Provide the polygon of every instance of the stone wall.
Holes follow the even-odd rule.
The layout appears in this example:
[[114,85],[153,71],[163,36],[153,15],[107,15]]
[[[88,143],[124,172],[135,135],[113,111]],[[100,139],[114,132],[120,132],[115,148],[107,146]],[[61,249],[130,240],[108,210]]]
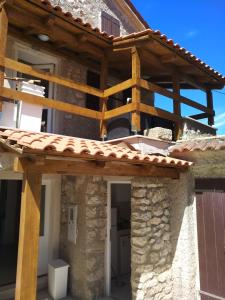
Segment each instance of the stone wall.
[[185,300],[196,299],[197,254],[196,225],[193,178],[191,173],[184,173],[179,180],[174,180],[143,178],[133,180],[132,186],[132,280],[133,300],[157,299],[180,299]]
[[137,31],[140,31],[135,26],[132,21],[128,17],[128,16],[123,13],[114,0],[100,0],[96,1],[88,0],[77,0],[73,1],[69,0],[51,0],[50,2],[54,5],[60,5],[65,11],[69,11],[73,14],[75,18],[80,18],[86,22],[90,23],[93,27],[97,27],[101,29],[101,11],[104,11],[112,16],[118,20],[119,20],[120,24],[121,31],[121,35],[123,35]]
[[[69,274],[69,285],[71,294],[83,300],[91,300],[96,299],[97,296],[104,296],[104,278],[105,270],[104,261],[105,249],[106,227],[106,206],[107,202],[106,189],[106,184],[101,177],[91,177],[79,176],[75,177],[71,176],[64,176],[62,182],[62,196],[61,219],[61,230],[60,257],[64,258],[70,265]],[[69,242],[67,237],[68,233],[68,228],[67,224],[68,220],[68,205],[78,205],[78,235],[76,244]]]
[[[196,229],[195,207],[193,193],[193,178],[191,173],[184,173],[179,180],[147,178],[133,178],[131,182],[131,264],[132,274],[131,279],[133,300],[159,300],[180,299],[185,300],[196,299],[197,254],[197,249],[195,233]],[[79,300],[94,300],[97,296],[104,296],[105,274],[105,246],[107,219],[106,210],[107,198],[106,182],[101,177],[79,176],[75,177],[68,176],[63,177],[62,186],[61,231],[61,241],[60,251],[61,255],[70,265],[70,271],[69,284],[72,295],[77,296]],[[67,238],[68,206],[73,204],[78,205],[78,236],[76,244],[69,242]]]
[[[55,114],[55,133],[63,134],[63,135],[94,139],[99,140],[99,121],[93,119],[77,116],[73,114],[56,111]],[[58,72],[60,76],[82,83],[86,84],[87,72],[87,67],[65,58],[60,58],[59,63],[59,68]],[[56,99],[62,100],[69,103],[78,105],[82,107],[86,107],[86,94],[68,88],[63,86],[56,86]]]
[[170,200],[167,185],[161,180],[139,178],[132,181],[132,215],[131,219],[132,235],[131,239],[132,243],[132,286],[133,300],[156,299],[172,299],[172,287],[171,266],[172,262],[171,251],[171,243]]

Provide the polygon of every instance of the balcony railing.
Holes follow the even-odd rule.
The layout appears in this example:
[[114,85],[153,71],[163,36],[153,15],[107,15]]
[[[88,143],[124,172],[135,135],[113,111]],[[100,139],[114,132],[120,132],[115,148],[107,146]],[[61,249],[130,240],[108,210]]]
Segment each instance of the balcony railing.
[[[101,101],[101,106],[100,111],[96,111],[62,101],[48,98],[44,98],[20,92],[14,89],[8,88],[1,86],[0,91],[1,100],[6,99],[22,101],[33,104],[47,107],[81,116],[98,120],[100,123],[100,133],[101,137],[107,135],[106,128],[106,122],[115,117],[128,113],[132,114],[131,123],[132,131],[136,132],[140,132],[140,113],[144,113],[172,121],[175,123],[177,130],[177,138],[181,129],[181,103],[185,104],[201,111],[199,118],[209,118],[209,125],[213,125],[213,118],[214,114],[212,96],[211,90],[207,92],[207,107],[197,102],[180,95],[179,82],[174,82],[174,87],[173,91],[167,89],[160,86],[141,79],[141,65],[138,50],[134,47],[132,50],[132,78],[106,89],[98,89],[85,84],[81,83],[52,74],[37,70],[30,66],[5,57],[0,57],[0,67],[27,74],[50,82],[56,84],[61,85],[80,92],[90,94],[99,97]],[[161,109],[141,102],[141,90],[144,89],[156,93],[173,100],[173,113]],[[132,89],[132,102],[111,110],[107,110],[107,102],[108,98],[130,88]],[[107,68],[107,64],[103,64],[101,81],[106,83],[106,79],[107,70],[103,70]],[[192,117],[198,118],[198,114]]]

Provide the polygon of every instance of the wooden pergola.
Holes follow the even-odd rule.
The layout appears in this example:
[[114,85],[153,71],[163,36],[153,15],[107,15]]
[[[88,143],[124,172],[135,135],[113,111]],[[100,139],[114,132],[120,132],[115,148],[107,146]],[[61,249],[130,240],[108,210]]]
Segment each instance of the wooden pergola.
[[[141,128],[141,112],[146,114],[174,122],[176,129],[176,138],[180,136],[182,116],[181,103],[201,111],[190,117],[197,119],[208,118],[208,125],[214,125],[214,115],[212,89],[219,89],[224,87],[224,78],[200,64],[195,63],[180,50],[176,51],[169,46],[169,42],[164,42],[163,39],[153,34],[150,29],[141,33],[114,39],[100,33],[89,26],[80,23],[58,10],[43,4],[38,0],[23,1],[17,0],[1,0],[0,23],[0,41],[1,45],[0,54],[0,99],[18,100],[59,110],[81,116],[98,120],[100,125],[100,137],[107,137],[107,121],[129,112],[132,116],[131,123],[132,132],[138,133]],[[7,35],[12,35],[33,45],[37,45],[41,49],[47,50],[96,68],[100,73],[101,84],[99,89],[52,74],[39,71],[30,66],[5,57]],[[97,111],[64,102],[64,99],[58,100],[29,95],[3,86],[4,80],[4,68],[20,72],[85,93],[99,97],[101,110]],[[141,90],[146,90],[152,93],[157,93],[168,98],[173,101],[173,112],[166,111],[154,106],[143,103],[141,97]],[[132,102],[107,111],[107,100],[111,97],[128,89],[132,89]],[[206,106],[181,95],[180,89],[191,89],[189,88],[200,89],[206,93]],[[115,75],[122,82],[108,88],[108,81],[109,75]],[[47,34],[51,40],[46,43],[39,41],[36,36],[41,33]],[[0,100],[0,110],[3,104]]]

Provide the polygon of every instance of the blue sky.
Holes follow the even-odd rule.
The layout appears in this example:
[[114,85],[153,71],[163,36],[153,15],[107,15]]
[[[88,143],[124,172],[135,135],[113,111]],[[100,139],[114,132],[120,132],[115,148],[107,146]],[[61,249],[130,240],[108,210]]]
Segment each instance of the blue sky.
[[[134,4],[149,24],[154,29],[158,29],[183,47],[184,47],[198,57],[225,76],[225,0],[140,0],[132,0]],[[214,103],[216,114],[215,122],[218,129],[218,134],[225,134],[225,95],[214,92]],[[201,92],[194,93],[192,92],[183,92],[183,94],[193,99],[205,104],[205,95]],[[183,115],[193,114],[198,111],[193,110],[191,111],[184,106],[182,110]],[[158,99],[158,104],[162,105],[162,99]],[[170,110],[172,105],[163,107]],[[221,92],[225,93],[225,88]],[[164,101],[168,104],[169,100]]]

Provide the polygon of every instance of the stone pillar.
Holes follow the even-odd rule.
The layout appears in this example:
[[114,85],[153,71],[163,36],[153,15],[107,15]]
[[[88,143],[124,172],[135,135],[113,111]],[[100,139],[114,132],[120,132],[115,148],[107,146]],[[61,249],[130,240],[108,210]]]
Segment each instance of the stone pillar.
[[[101,177],[79,176],[75,177],[71,176],[64,176],[62,182],[62,201],[61,224],[61,232],[60,255],[70,264],[69,275],[69,286],[72,295],[77,297],[81,300],[94,300],[96,297],[104,295],[104,278],[105,272],[104,259],[105,249],[106,227],[106,207],[107,203],[106,184]],[[68,228],[67,224],[68,220],[68,206],[73,204],[78,205],[78,234],[76,244],[69,242],[67,237],[68,235]]]
[[149,178],[137,178],[132,181],[132,208],[131,225],[132,269],[132,290],[133,300],[158,299],[164,299],[162,300],[172,299],[171,261],[170,210],[170,201],[167,186],[163,181]]

